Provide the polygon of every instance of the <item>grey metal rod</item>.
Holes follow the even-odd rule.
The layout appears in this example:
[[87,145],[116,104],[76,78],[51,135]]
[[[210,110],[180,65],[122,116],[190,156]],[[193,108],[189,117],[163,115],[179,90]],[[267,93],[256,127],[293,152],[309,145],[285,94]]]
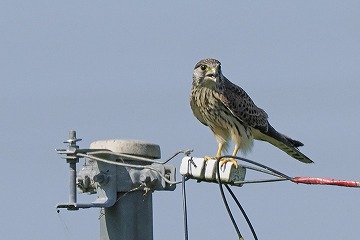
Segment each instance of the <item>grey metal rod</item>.
[[70,165],[69,172],[69,190],[70,188],[69,195],[69,203],[76,203],[77,199],[76,178],[76,162],[70,162],[69,165]]

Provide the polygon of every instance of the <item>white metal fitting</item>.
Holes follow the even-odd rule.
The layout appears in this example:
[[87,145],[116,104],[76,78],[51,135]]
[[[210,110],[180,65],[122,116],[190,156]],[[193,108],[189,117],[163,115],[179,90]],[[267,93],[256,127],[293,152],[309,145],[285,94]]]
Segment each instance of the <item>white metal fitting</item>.
[[[184,157],[181,164],[180,169],[180,174],[188,176],[188,177],[203,181],[212,182],[217,182],[218,178],[216,169],[217,165],[217,160],[213,159],[206,160],[203,158],[188,157]],[[221,182],[239,186],[243,186],[239,182],[244,181],[246,173],[246,169],[240,166],[237,169],[232,162],[226,162],[220,169],[220,178]]]

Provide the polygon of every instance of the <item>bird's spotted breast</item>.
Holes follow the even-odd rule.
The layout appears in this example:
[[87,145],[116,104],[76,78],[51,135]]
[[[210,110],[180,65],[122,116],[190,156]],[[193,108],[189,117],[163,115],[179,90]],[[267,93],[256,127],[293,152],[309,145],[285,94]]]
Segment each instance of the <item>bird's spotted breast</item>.
[[252,144],[252,136],[251,129],[248,125],[243,125],[241,121],[235,117],[231,112],[221,101],[221,93],[209,88],[200,88],[194,88],[192,92],[191,103],[193,110],[195,116],[203,123],[210,127],[218,141],[226,143],[231,139],[233,140],[235,144],[239,146],[242,151],[246,152],[251,148]]

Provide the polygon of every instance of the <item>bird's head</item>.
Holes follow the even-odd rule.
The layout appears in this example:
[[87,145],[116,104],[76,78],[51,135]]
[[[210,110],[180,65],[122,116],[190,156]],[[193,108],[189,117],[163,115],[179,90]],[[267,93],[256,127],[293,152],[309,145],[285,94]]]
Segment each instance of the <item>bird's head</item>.
[[209,58],[208,59],[204,59],[198,62],[195,66],[193,74],[193,86],[213,87],[219,84],[223,81],[223,76],[221,70],[221,64],[218,60]]

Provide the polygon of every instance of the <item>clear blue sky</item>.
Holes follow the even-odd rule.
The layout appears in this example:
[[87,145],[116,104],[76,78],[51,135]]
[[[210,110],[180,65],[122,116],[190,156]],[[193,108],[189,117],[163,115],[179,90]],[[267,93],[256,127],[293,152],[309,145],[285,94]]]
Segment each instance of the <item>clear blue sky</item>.
[[[0,230],[2,239],[99,239],[99,209],[56,213],[55,204],[68,200],[68,165],[53,150],[63,147],[62,141],[67,139],[69,130],[75,129],[83,140],[80,144],[85,149],[92,141],[112,138],[144,140],[159,144],[164,158],[180,149],[195,148],[194,156],[215,155],[217,145],[212,133],[192,116],[188,101],[193,67],[198,60],[207,57],[220,59],[225,76],[244,88],[257,104],[268,112],[272,125],[280,131],[305,143],[301,150],[317,163],[310,165],[301,164],[267,143],[256,142],[253,151],[246,157],[269,165],[292,176],[313,176],[360,180],[360,161],[357,147],[359,139],[360,97],[360,1],[180,1],[38,1],[2,0],[0,4],[0,87],[2,183]],[[334,187],[297,185],[289,183],[271,183],[245,186],[234,190],[250,217],[260,239],[351,239],[359,235],[360,193],[358,189]],[[236,235],[222,203],[217,185],[188,181],[189,239],[236,239]],[[154,239],[183,239],[181,192],[179,187],[175,192],[155,192],[153,197],[154,207]],[[235,215],[247,240],[251,238],[238,210],[233,207]],[[80,196],[85,202],[94,199],[94,195],[88,197]],[[172,162],[178,168],[181,157]]]

